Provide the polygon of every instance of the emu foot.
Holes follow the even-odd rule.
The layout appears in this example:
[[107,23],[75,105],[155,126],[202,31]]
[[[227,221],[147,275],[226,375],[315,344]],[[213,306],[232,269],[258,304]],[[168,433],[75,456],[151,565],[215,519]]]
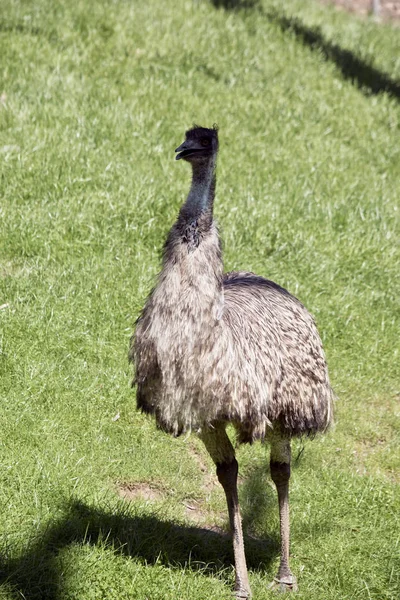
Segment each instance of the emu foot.
[[241,589],[239,590],[235,590],[234,592],[234,596],[235,600],[249,600],[251,597],[251,591],[249,590]]
[[273,582],[268,586],[268,589],[278,592],[283,593],[290,592],[294,592],[298,591],[297,581],[295,576],[290,575],[283,577],[278,577],[274,578]]
[[233,593],[235,600],[249,600],[252,596],[251,592],[250,587],[247,580],[247,584],[242,582],[238,583],[237,581],[236,583],[234,593]]

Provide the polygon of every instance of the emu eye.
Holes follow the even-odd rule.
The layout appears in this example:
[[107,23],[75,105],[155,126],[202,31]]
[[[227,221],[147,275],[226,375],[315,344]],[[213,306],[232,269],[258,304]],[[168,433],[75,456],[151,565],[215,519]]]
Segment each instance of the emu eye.
[[202,138],[200,142],[200,144],[204,147],[205,147],[209,146],[210,142],[209,139],[205,138]]

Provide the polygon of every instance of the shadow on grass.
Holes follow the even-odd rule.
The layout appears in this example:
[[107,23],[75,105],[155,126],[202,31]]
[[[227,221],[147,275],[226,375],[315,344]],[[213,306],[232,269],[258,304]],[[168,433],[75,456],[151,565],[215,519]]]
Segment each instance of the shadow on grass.
[[228,10],[239,10],[259,8],[260,4],[260,0],[210,0],[214,7],[218,8],[222,8]]
[[400,82],[393,80],[388,74],[381,71],[376,68],[369,63],[357,57],[353,52],[342,48],[338,45],[325,39],[318,27],[310,28],[306,26],[297,18],[289,18],[276,13],[270,16],[271,20],[277,23],[283,31],[292,31],[295,35],[303,44],[308,46],[312,49],[321,52],[326,61],[334,62],[341,72],[343,78],[349,80],[363,91],[373,95],[385,92],[398,99],[400,98]]
[[[251,472],[247,474],[240,490],[242,520],[244,531],[250,533],[256,529],[264,532],[268,539],[273,539],[273,546],[270,551],[278,554],[280,550],[279,539],[279,533],[276,523],[279,514],[278,499],[276,488],[272,481],[270,471],[269,459],[267,457],[261,463],[252,468]],[[293,454],[291,465],[292,475],[300,467],[304,456],[304,444],[299,450]],[[270,525],[271,519],[274,515],[272,529]]]
[[32,26],[24,24],[16,23],[10,23],[0,22],[0,33],[14,33],[26,35],[39,36],[44,34],[39,28]]
[[[164,521],[154,516],[132,515],[132,508],[114,513],[90,506],[78,501],[72,501],[63,517],[45,531],[39,539],[32,543],[26,552],[20,557],[7,560],[0,559],[0,583],[10,586],[14,598],[30,600],[56,600],[62,596],[63,582],[57,555],[64,548],[74,543],[89,544],[106,544],[122,555],[141,558],[150,564],[160,563],[173,568],[189,568],[202,571],[205,575],[212,575],[233,563],[232,545],[230,536],[192,526],[179,525],[170,521]],[[277,539],[261,540],[246,537],[246,550],[249,568],[256,569],[265,568],[278,553]]]
[[400,81],[392,79],[390,75],[376,68],[370,63],[358,57],[352,52],[326,39],[323,35],[319,27],[308,27],[299,19],[295,17],[289,17],[275,10],[265,11],[258,0],[210,0],[215,7],[239,11],[243,9],[253,9],[261,16],[278,25],[282,31],[292,32],[301,43],[322,54],[325,60],[334,63],[340,71],[343,78],[349,80],[367,95],[375,95],[385,92],[398,100],[400,99]]

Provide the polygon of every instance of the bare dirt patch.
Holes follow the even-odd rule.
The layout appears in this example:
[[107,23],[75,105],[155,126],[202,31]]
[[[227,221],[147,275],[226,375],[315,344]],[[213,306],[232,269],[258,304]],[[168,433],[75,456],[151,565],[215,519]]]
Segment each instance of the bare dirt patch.
[[[366,16],[366,15],[373,14],[373,0],[321,0],[326,4],[334,4],[343,9],[354,13]],[[378,17],[384,20],[400,20],[400,0],[380,0],[379,5],[380,7]]]
[[207,460],[201,451],[197,446],[195,441],[191,440],[188,446],[189,455],[193,458],[199,469],[203,475],[203,479],[201,487],[206,496],[206,501],[191,498],[184,501],[185,513],[187,519],[202,527],[203,529],[225,535],[227,534],[227,512],[217,512],[211,509],[207,506],[208,500],[215,489],[222,490],[215,472],[215,466],[207,464]]
[[0,262],[0,278],[14,277],[12,278],[21,277],[25,277],[30,275],[34,271],[34,267],[29,267],[26,265],[18,265],[12,261],[7,261],[3,262]]
[[189,445],[188,450],[190,455],[194,460],[203,474],[203,480],[202,487],[204,491],[208,494],[210,494],[214,488],[218,486],[219,484],[217,477],[215,473],[211,473],[206,463],[204,458],[199,450],[192,441]]
[[144,482],[139,482],[135,483],[118,483],[117,488],[118,494],[124,499],[130,501],[139,499],[143,501],[150,502],[154,502],[159,501],[163,499],[164,495],[161,489],[151,484]]
[[[225,515],[212,513],[208,512],[203,502],[201,502],[194,500],[184,501],[185,513],[187,519],[207,530],[222,534],[226,534],[226,530],[221,526],[225,519]],[[213,523],[210,521],[216,521]]]
[[[194,442],[189,442],[188,449],[189,454],[194,460],[203,476],[201,487],[202,492],[206,494],[206,499],[188,498],[183,501],[184,513],[186,518],[194,524],[204,530],[226,535],[227,531],[227,513],[213,511],[208,505],[208,501],[215,488],[220,489],[220,485],[213,468],[208,465],[204,456]],[[143,482],[117,482],[116,487],[118,495],[125,500],[130,501],[134,501],[139,500],[150,503],[156,503],[165,499],[168,493],[160,484]]]

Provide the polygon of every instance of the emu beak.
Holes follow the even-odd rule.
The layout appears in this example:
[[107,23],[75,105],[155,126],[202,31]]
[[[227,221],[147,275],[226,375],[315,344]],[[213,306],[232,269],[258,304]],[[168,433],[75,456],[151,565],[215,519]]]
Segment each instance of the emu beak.
[[[189,145],[187,141],[185,141],[176,149],[175,150],[176,153],[182,153],[190,149]],[[183,158],[183,154],[177,154],[175,158],[178,160],[182,158]]]

